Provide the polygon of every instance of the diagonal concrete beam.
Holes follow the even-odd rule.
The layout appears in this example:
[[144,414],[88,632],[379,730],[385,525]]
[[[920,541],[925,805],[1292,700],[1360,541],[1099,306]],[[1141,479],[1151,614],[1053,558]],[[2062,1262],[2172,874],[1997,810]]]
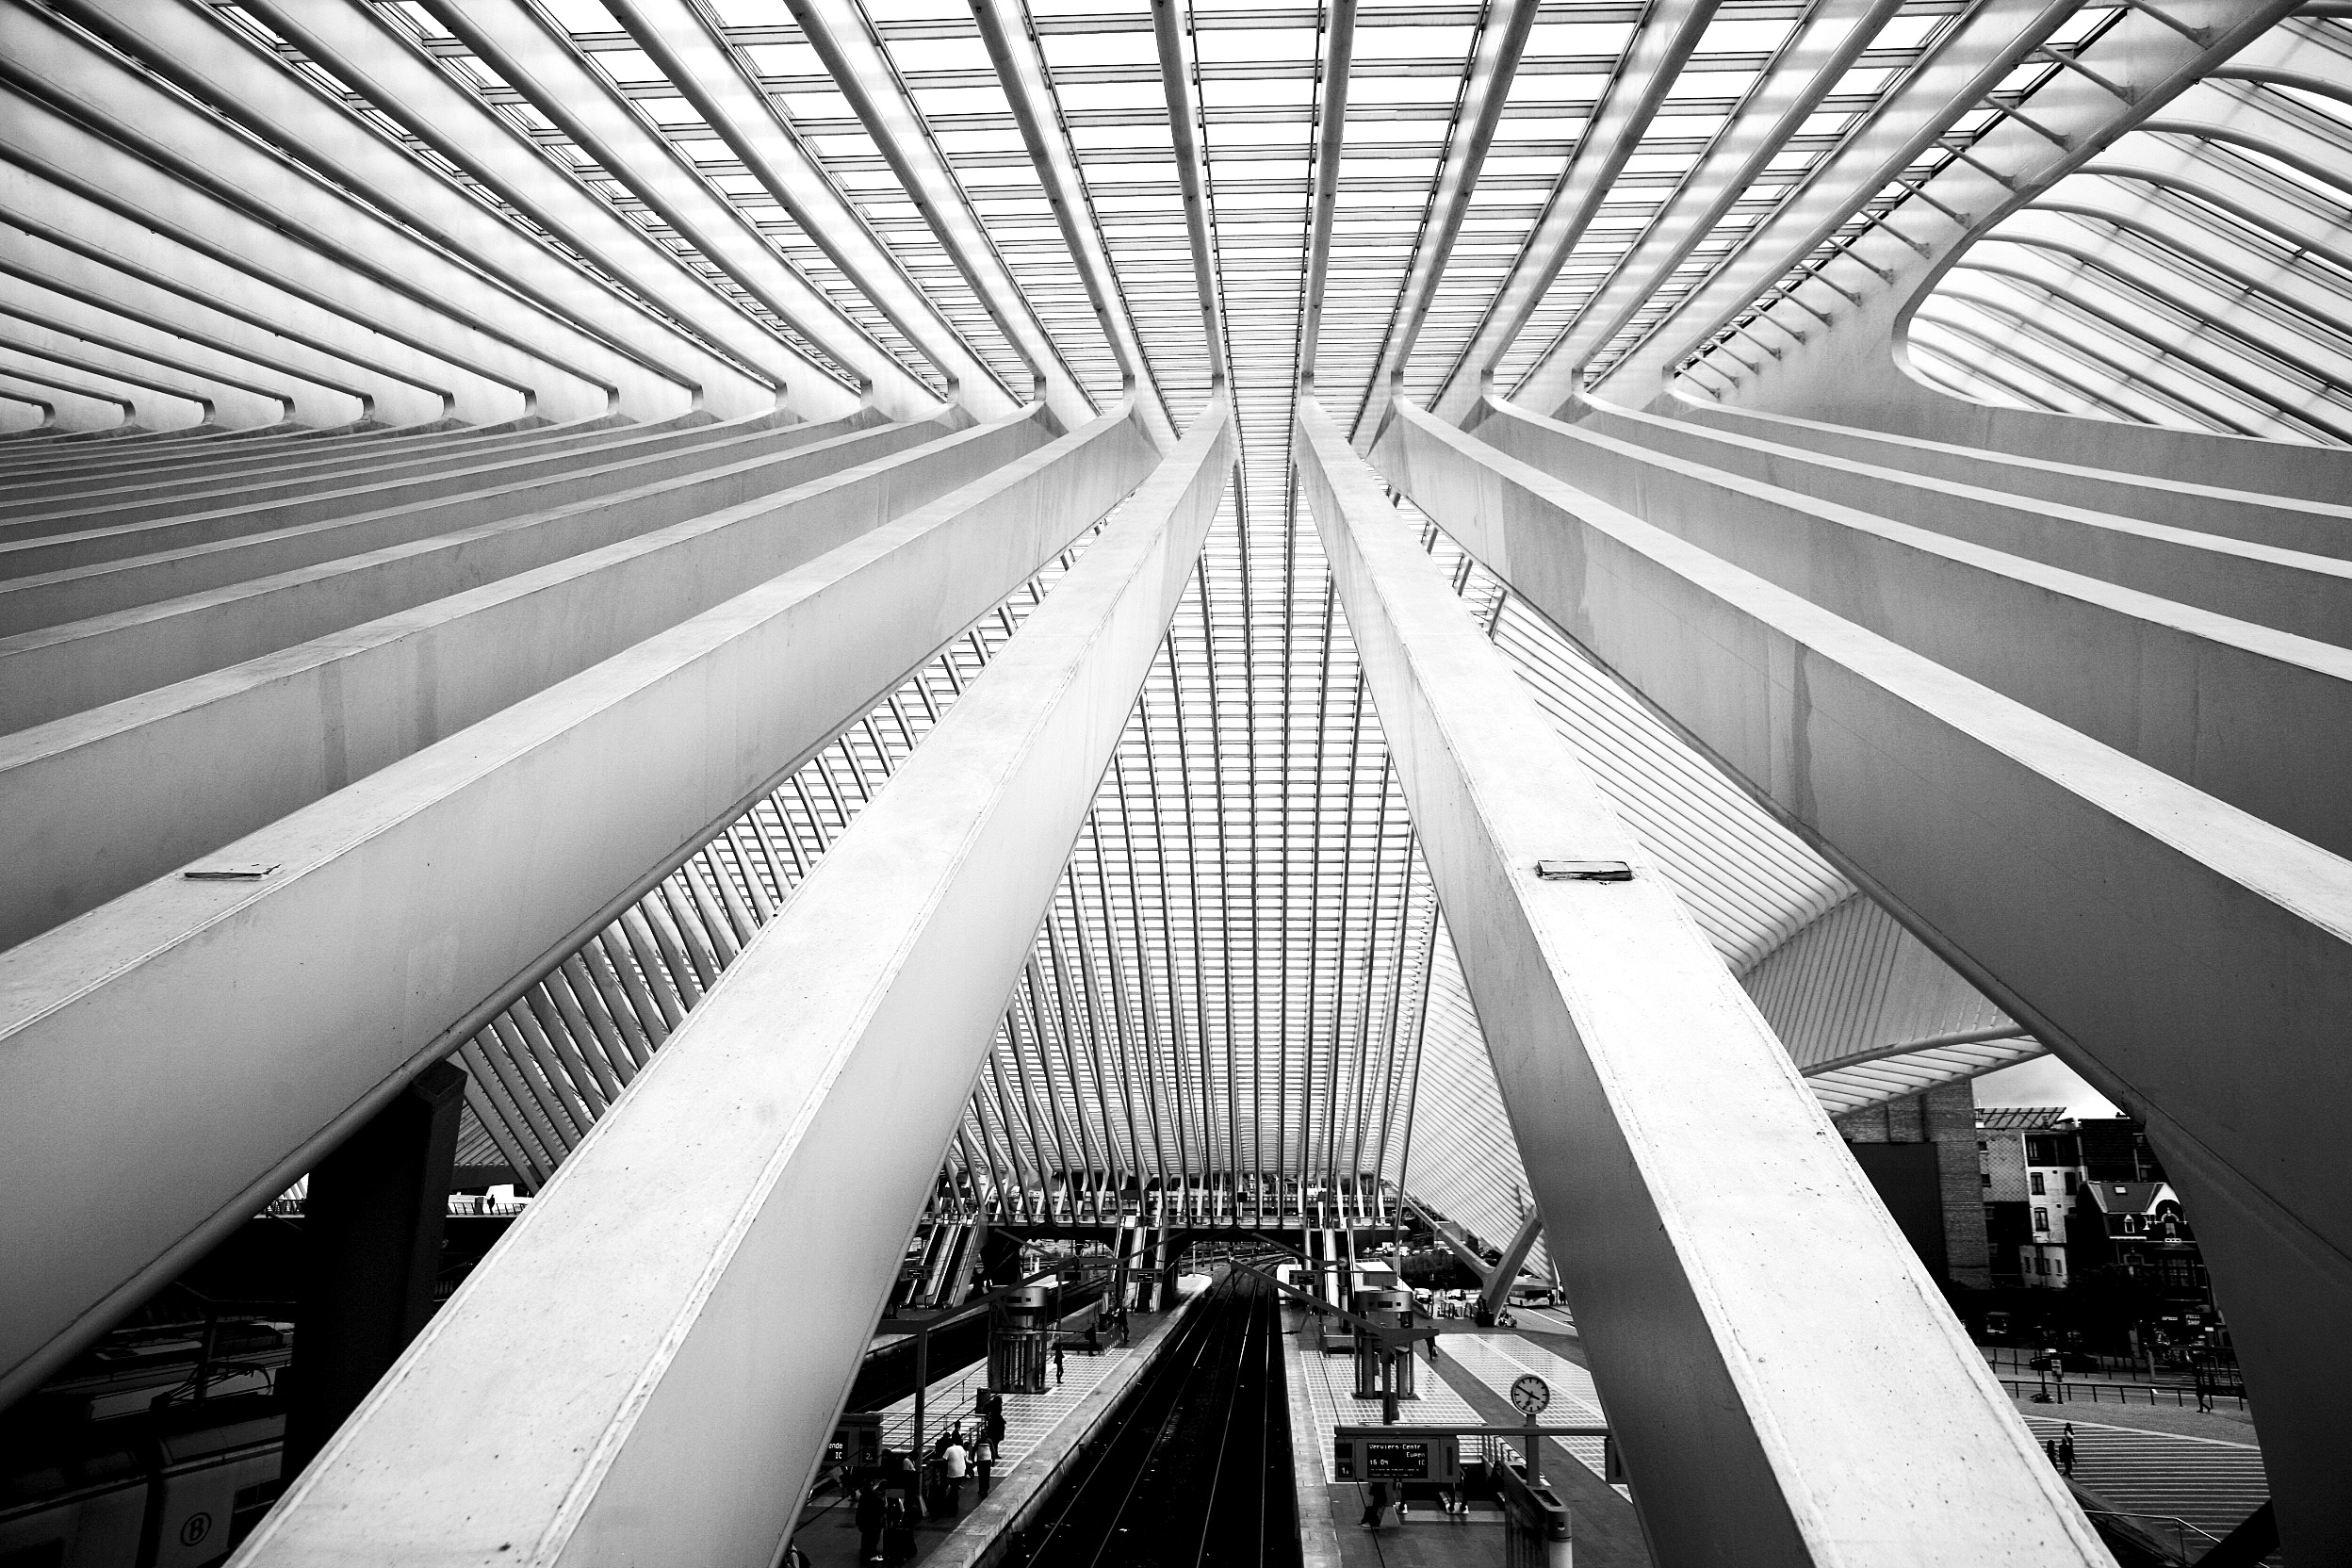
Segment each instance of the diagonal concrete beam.
[[[2099,1564],[2107,1556],[1761,1018],[1512,668],[1458,600],[1328,416],[1302,400],[1292,449],[1471,992],[1538,1207],[1545,1214],[1652,1550],[1662,1564]],[[1625,882],[1545,877],[1540,861],[1622,863]],[[1400,402],[1399,420],[1446,428]]]
[[[1406,409],[1379,454],[1385,472],[1474,555],[1558,623],[2015,1021],[2145,1121],[2189,1203],[2264,1424],[2266,1462],[2291,1553],[2324,1561],[2352,1550],[2352,1495],[2340,1485],[2352,1447],[2339,1414],[2352,1391],[2352,1172],[2337,1155],[2352,1100],[2352,1059],[2335,1046],[2352,1002],[2352,864],[1903,648],[1459,431]],[[2244,723],[2263,713],[2256,692],[2234,704]]]
[[[221,849],[222,863],[275,868],[246,879],[155,881],[0,956],[0,1186],[17,1197],[0,1216],[0,1250],[15,1274],[0,1320],[0,1402],[32,1385],[287,1185],[427,1065],[445,1056],[484,1022],[468,1012],[546,955],[569,950],[610,921],[609,901],[682,843],[700,841],[1055,555],[1149,471],[1150,448],[1122,410],[657,635]],[[90,1106],[106,1106],[108,1135],[58,1139],[57,1129],[86,1126]]]
[[[390,1561],[647,1562],[714,1568],[776,1561],[995,1033],[995,1026],[1232,475],[1230,414],[1218,399],[1144,484],[571,1156],[538,1200],[246,1544],[245,1568],[313,1563],[351,1554]],[[814,1277],[828,1287],[784,1322],[777,1293]]]
[[[660,492],[617,498],[636,525],[618,539],[575,538],[573,553],[349,626],[350,610],[312,639],[0,739],[0,859],[15,869],[0,897],[0,948],[14,943],[193,859],[915,507],[928,503],[1046,442],[1041,409],[955,434],[935,426],[889,427],[880,440],[836,439],[814,448],[790,485],[730,505],[704,506],[662,527]],[[498,550],[499,530],[482,530],[451,545],[477,558]],[[135,662],[142,651],[136,640],[108,653],[91,637],[101,662]],[[365,572],[343,587],[348,602],[365,593]],[[54,683],[77,684],[71,668]]]
[[1481,1292],[1481,1300],[1491,1314],[1508,1304],[1510,1293],[1530,1250],[1544,1229],[1540,1210],[1530,1206],[1508,1242],[1502,1249],[1497,1261],[1485,1273],[1485,1283]]

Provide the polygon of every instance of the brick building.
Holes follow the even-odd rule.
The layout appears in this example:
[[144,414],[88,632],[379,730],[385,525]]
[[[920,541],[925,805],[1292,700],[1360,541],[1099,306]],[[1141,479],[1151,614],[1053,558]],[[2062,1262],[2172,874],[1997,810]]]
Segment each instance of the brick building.
[[1994,1282],[1988,1256],[1985,1212],[1980,1179],[1975,1109],[1971,1085],[1960,1081],[1841,1115],[1833,1119],[1851,1151],[1923,1262],[1937,1278],[1967,1288],[1988,1288]]

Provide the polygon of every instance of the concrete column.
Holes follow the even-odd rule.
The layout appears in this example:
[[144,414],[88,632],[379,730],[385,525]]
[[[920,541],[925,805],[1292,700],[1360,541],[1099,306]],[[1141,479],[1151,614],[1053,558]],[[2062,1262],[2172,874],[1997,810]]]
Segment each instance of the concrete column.
[[2099,1564],[2107,1555],[1833,1131],[1779,1042],[1508,662],[1463,608],[1326,415],[1302,400],[1292,449],[1478,1016],[1511,1128],[1567,1281],[1653,1554],[1661,1564]]
[[312,1170],[302,1220],[308,1255],[298,1315],[283,1474],[289,1478],[299,1473],[358,1405],[431,1316],[467,1074],[450,1062],[432,1066]]

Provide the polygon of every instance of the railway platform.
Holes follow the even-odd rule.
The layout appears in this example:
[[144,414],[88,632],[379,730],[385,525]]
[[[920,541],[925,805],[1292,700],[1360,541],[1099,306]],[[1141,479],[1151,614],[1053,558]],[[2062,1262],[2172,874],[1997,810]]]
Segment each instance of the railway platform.
[[[915,1562],[929,1568],[975,1568],[993,1560],[989,1550],[1053,1483],[1071,1454],[1084,1445],[1146,1366],[1207,1281],[1191,1275],[1176,1308],[1163,1313],[1131,1313],[1131,1343],[1093,1354],[1069,1353],[1061,1383],[1042,1395],[1007,1395],[1004,1407],[1007,1429],[987,1500],[976,1496],[976,1482],[968,1479],[956,1515],[923,1520],[917,1527]],[[858,1539],[849,1501],[830,1488],[806,1501],[794,1539],[813,1568],[858,1568]],[[958,1421],[970,1431],[974,1424],[974,1395],[987,1380],[986,1360],[930,1382],[925,1393],[925,1443]],[[912,1440],[912,1396],[885,1409],[881,1432],[887,1447],[906,1448]]]
[[[1354,1399],[1352,1361],[1317,1352],[1293,1321],[1283,1342],[1296,1453],[1296,1483],[1306,1568],[1498,1568],[1507,1561],[1506,1524],[1494,1506],[1473,1501],[1466,1514],[1450,1516],[1417,1502],[1376,1530],[1361,1527],[1364,1490],[1332,1474],[1332,1435],[1336,1427],[1378,1421],[1378,1409]],[[1547,1331],[1540,1342],[1512,1330],[1466,1328],[1442,1335],[1434,1367],[1423,1353],[1417,1397],[1403,1404],[1405,1424],[1519,1424],[1506,1396],[1512,1379],[1532,1371],[1553,1388],[1552,1417],[1577,1424],[1604,1419],[1572,1336]],[[1544,1478],[1570,1506],[1575,1520],[1578,1568],[1653,1568],[1625,1491],[1604,1479],[1602,1446],[1598,1440],[1544,1439]]]

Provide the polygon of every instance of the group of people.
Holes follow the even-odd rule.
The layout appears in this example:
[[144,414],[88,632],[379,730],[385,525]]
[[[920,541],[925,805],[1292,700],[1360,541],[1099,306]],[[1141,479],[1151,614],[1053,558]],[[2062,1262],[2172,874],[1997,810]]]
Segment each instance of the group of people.
[[859,1472],[850,1482],[853,1518],[859,1536],[858,1559],[863,1563],[903,1564],[914,1559],[916,1523],[928,1516],[953,1520],[961,1511],[963,1487],[967,1479],[976,1481],[976,1500],[988,1498],[1006,1426],[1002,1395],[983,1389],[976,1399],[974,1430],[968,1436],[963,1423],[957,1422],[939,1434],[920,1475],[903,1453],[886,1452],[881,1464]]
[[2044,1446],[2046,1454],[2063,1476],[2071,1477],[2074,1469],[2076,1448],[2072,1427],[2069,1422],[2064,1426],[2063,1433],[2057,1440],[2046,1440]]

